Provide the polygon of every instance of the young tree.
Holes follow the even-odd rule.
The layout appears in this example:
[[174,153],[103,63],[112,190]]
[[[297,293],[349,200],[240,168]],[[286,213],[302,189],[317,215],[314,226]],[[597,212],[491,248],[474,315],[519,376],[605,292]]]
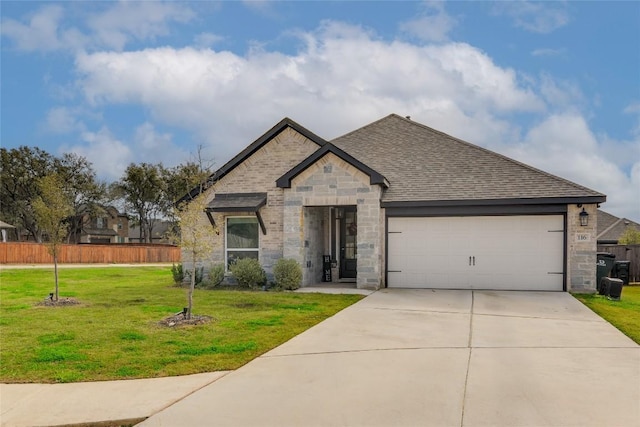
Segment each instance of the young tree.
[[180,205],[177,212],[178,222],[180,232],[179,243],[187,262],[190,262],[190,281],[187,299],[188,301],[187,318],[191,319],[193,304],[193,294],[195,287],[195,282],[197,263],[203,261],[209,257],[213,249],[213,245],[216,235],[216,231],[206,218],[205,214],[206,202],[204,195],[202,195],[188,203],[184,203]]
[[629,225],[621,236],[618,242],[619,244],[624,245],[640,244],[640,231]]
[[56,174],[52,174],[39,179],[37,183],[41,194],[32,203],[34,213],[40,228],[48,237],[46,244],[49,252],[52,256],[54,261],[55,295],[55,301],[58,301],[59,296],[58,285],[58,254],[60,245],[62,244],[68,232],[68,226],[66,221],[73,213],[72,197],[64,191],[64,181],[62,177]]

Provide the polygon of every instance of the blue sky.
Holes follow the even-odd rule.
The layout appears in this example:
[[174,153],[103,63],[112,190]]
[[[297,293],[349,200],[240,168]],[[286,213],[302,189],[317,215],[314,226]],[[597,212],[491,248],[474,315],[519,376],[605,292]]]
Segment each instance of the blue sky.
[[168,167],[193,158],[201,144],[205,157],[214,159],[218,168],[286,115],[328,140],[394,112],[607,194],[605,210],[640,222],[640,2],[207,2],[1,2],[1,146],[35,145],[55,155],[72,151],[89,158],[102,180],[117,180],[130,162],[163,162]]

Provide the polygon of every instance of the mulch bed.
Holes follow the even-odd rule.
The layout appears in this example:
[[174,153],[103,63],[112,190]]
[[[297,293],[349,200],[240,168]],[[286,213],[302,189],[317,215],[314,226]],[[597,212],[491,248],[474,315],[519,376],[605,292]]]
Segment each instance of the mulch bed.
[[51,307],[55,307],[70,306],[77,305],[81,304],[77,299],[69,297],[64,297],[66,298],[60,298],[56,301],[48,298],[38,304],[39,305]]
[[190,319],[186,319],[182,313],[179,313],[168,317],[160,321],[159,324],[166,327],[176,327],[190,325],[199,325],[208,323],[212,321],[212,319],[210,316],[202,315],[192,315]]

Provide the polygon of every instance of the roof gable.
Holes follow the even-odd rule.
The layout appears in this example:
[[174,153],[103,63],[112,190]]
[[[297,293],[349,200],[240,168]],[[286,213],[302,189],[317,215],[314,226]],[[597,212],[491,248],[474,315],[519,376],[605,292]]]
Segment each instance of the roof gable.
[[481,147],[469,143],[395,114],[391,115],[335,139],[330,142],[382,174],[389,180],[390,185],[383,195],[382,201],[386,204],[392,203],[421,202],[431,203],[445,201],[514,200],[545,199],[547,203],[554,200],[558,203],[579,202],[603,202],[607,198],[602,194]]
[[602,210],[598,209],[597,214],[597,219],[598,235],[602,234],[605,230],[612,226],[615,223],[621,219],[609,213]]
[[321,147],[327,143],[327,141],[290,119],[286,117],[248,146],[242,151],[208,177],[203,186],[198,185],[191,190],[176,202],[177,204],[186,200],[191,200],[230,172],[236,167],[277,136],[286,129],[290,128],[294,130],[316,144]]
[[640,231],[640,224],[626,218],[619,218],[604,211],[598,210],[598,232],[597,239],[599,243],[610,243],[617,244],[620,238],[628,228],[633,228]]
[[388,188],[388,182],[385,177],[357,159],[330,143],[327,143],[320,148],[276,181],[277,186],[281,188],[290,188],[293,179],[305,170],[327,154],[331,153],[335,155],[352,166],[369,176],[371,185],[381,185]]

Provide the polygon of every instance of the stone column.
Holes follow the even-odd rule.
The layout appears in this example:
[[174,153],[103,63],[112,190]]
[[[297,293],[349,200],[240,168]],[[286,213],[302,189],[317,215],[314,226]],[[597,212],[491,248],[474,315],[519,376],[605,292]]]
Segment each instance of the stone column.
[[[572,292],[595,293],[597,284],[596,281],[596,273],[597,231],[597,205],[593,204],[585,205],[579,207],[575,204],[569,204],[567,214],[567,290]],[[580,214],[583,208],[589,214],[587,226],[580,226]]]

